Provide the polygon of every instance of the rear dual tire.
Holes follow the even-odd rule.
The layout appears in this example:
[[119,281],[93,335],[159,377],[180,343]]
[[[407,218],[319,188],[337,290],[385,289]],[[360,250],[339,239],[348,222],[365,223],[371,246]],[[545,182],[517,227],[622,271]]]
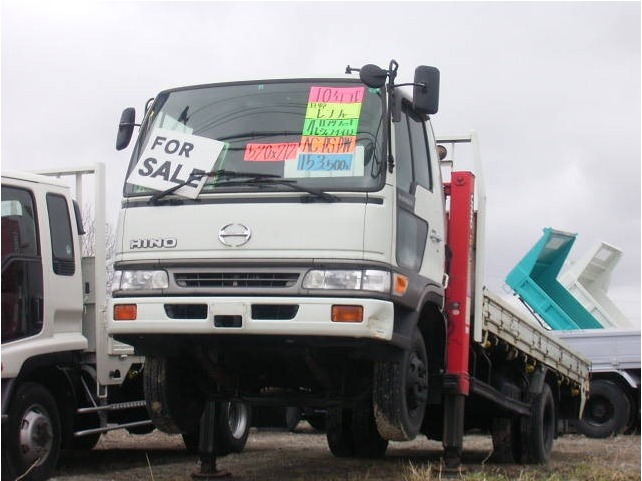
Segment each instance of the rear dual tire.
[[556,424],[556,418],[555,403],[551,388],[548,384],[544,384],[542,392],[536,396],[531,405],[531,416],[519,418],[493,418],[491,429],[493,445],[493,457],[496,463],[544,464],[549,461],[555,436]]
[[384,456],[389,442],[379,435],[374,417],[371,402],[359,403],[355,408],[332,408],[327,410],[325,427],[328,445],[333,455],[338,457],[378,459]]
[[[245,447],[249,434],[251,422],[251,407],[243,403],[229,402],[219,402],[216,407],[216,417],[215,430],[217,453],[218,456],[224,456],[233,453],[241,453]],[[195,431],[188,433],[182,435],[187,451],[191,453],[198,453],[200,430],[200,425]]]

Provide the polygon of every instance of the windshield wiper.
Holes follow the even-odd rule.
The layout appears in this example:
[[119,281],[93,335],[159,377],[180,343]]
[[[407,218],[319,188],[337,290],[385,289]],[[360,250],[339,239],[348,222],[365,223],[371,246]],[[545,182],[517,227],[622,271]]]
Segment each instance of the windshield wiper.
[[270,174],[246,173],[238,172],[220,169],[220,170],[205,172],[194,172],[190,174],[186,180],[182,181],[171,187],[165,190],[157,192],[151,196],[148,202],[154,205],[156,205],[161,198],[173,193],[177,190],[195,180],[199,180],[204,176],[222,178],[247,178],[254,181],[258,181],[266,179],[273,179],[278,178],[281,176]]
[[327,202],[334,202],[338,199],[335,196],[323,191],[303,186],[299,184],[296,180],[290,179],[283,179],[276,176],[259,176],[245,180],[237,180],[216,184],[222,187],[227,186],[244,184],[245,185],[257,185],[261,186],[268,185],[282,185],[290,187],[294,190],[310,194],[311,195]]

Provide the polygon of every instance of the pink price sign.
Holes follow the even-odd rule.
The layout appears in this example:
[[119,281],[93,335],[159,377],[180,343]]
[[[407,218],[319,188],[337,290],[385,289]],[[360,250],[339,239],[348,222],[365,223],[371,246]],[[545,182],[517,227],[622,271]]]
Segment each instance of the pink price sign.
[[297,158],[297,152],[299,147],[299,143],[273,143],[269,144],[247,143],[244,155],[244,161],[278,161],[293,160]]
[[335,87],[313,86],[310,91],[309,102],[312,103],[363,103],[364,87]]

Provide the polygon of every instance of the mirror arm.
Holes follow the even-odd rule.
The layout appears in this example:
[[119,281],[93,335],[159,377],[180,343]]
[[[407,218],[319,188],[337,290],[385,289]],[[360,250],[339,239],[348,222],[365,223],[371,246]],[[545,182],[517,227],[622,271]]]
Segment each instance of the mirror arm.
[[362,69],[358,68],[353,68],[349,66],[351,65],[347,65],[346,67],[345,74],[351,74],[354,72],[358,72]]
[[416,86],[420,87],[425,91],[427,88],[428,87],[426,83],[401,83],[403,84],[398,84],[392,85],[392,88],[395,88],[405,86]]

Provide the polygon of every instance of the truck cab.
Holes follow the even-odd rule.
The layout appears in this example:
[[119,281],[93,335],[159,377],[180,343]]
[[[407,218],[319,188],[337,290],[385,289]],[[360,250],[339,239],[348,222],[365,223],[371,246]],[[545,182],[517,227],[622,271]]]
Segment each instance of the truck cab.
[[[263,80],[192,86],[162,91],[148,104],[128,166],[119,221],[113,296],[108,311],[108,332],[145,357],[145,398],[154,424],[165,432],[189,432],[199,421],[211,401],[226,400],[325,409],[328,445],[335,456],[381,457],[390,441],[407,441],[421,433],[443,442],[447,467],[458,468],[465,429],[493,430],[497,451],[523,462],[545,462],[550,456],[557,414],[572,419],[582,410],[588,368],[586,362],[483,291],[484,197],[480,173],[453,171],[448,179],[441,179],[439,147],[429,120],[438,110],[439,70],[420,65],[411,84],[395,84],[398,66],[394,59],[386,70],[370,64],[358,69],[360,78]],[[134,108],[127,108],[120,119],[117,149],[127,147],[136,124]],[[478,163],[476,135],[445,137],[447,144],[472,144],[474,161]],[[412,86],[412,96],[401,90]]]
[[[115,287],[108,331],[176,377],[150,380],[157,392],[184,391],[183,400],[195,410],[188,416],[169,405],[155,422],[179,433],[199,419],[204,400],[228,397],[260,402],[344,408],[372,395],[374,363],[396,363],[403,357],[413,379],[406,381],[414,399],[403,408],[421,414],[397,427],[382,413],[379,417],[396,438],[412,438],[419,431],[426,401],[427,371],[442,369],[445,338],[443,309],[446,253],[445,202],[434,135],[427,114],[436,112],[437,69],[417,70],[415,99],[385,84],[387,71],[366,65],[357,79],[296,79],[213,84],[167,90],[158,94],[147,110],[130,160],[119,222],[119,248],[115,257]],[[119,136],[126,139],[132,113],[130,108],[124,112]],[[423,337],[436,344],[429,367]],[[419,102],[424,96],[433,99],[427,108]],[[383,72],[382,83],[368,77]],[[416,347],[415,364],[407,360]]]

